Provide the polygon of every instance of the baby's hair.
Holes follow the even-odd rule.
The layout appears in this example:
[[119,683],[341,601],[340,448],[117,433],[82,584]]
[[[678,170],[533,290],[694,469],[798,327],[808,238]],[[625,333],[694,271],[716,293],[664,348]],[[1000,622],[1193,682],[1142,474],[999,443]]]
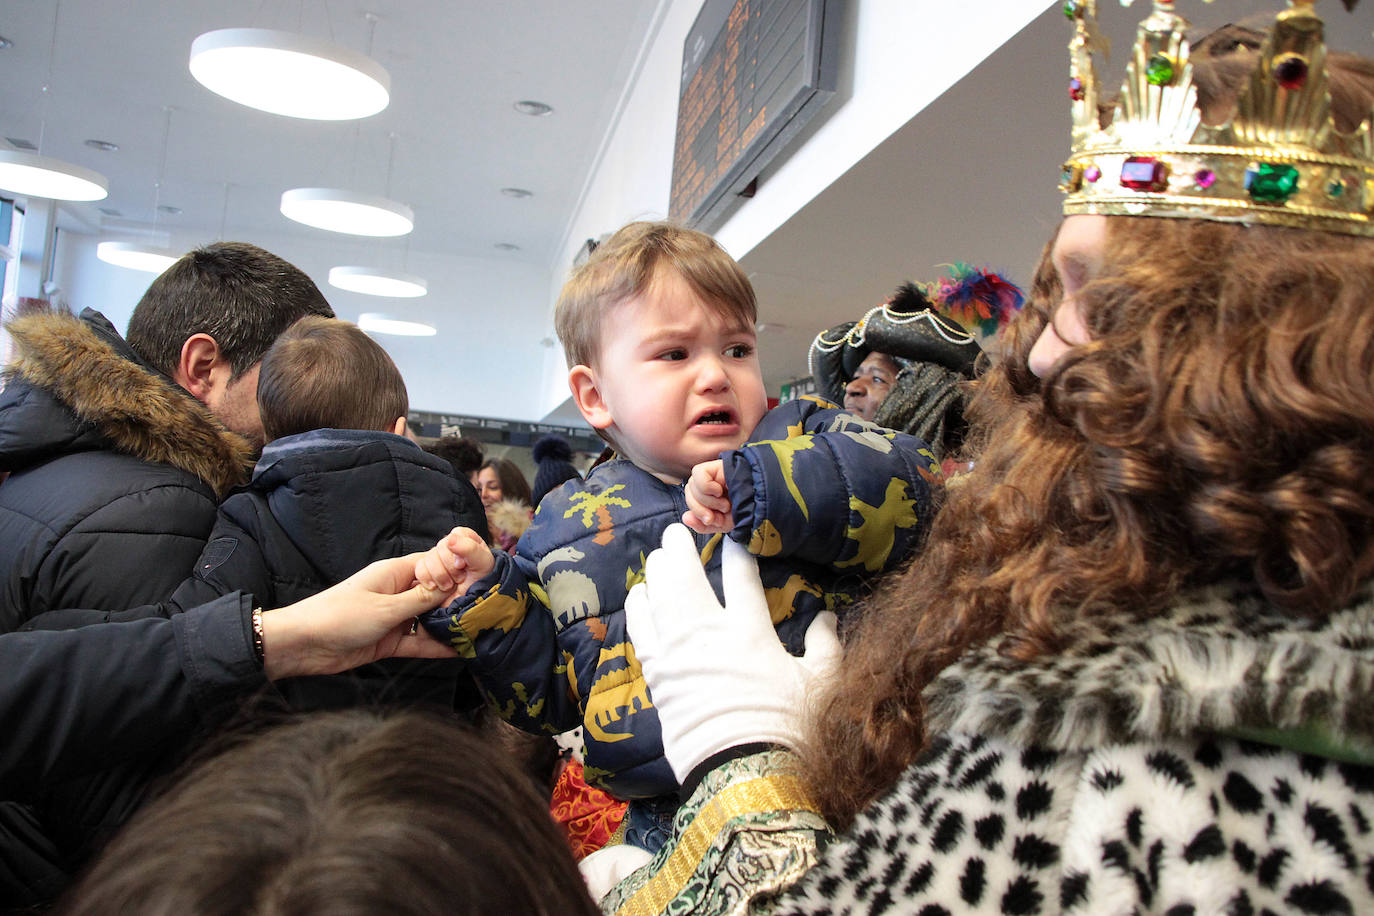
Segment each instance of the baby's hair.
[[710,307],[738,325],[752,327],[757,319],[756,297],[749,281],[739,264],[709,235],[668,222],[633,222],[622,228],[595,250],[588,260],[573,271],[563,287],[555,311],[555,326],[569,366],[582,365],[595,367],[602,342],[602,322],[608,310],[648,290],[662,267],[674,270]]
[[357,326],[339,319],[310,316],[293,323],[264,355],[258,383],[258,402],[267,441],[322,428],[391,431],[397,419],[408,413],[408,397],[403,377],[385,350]]

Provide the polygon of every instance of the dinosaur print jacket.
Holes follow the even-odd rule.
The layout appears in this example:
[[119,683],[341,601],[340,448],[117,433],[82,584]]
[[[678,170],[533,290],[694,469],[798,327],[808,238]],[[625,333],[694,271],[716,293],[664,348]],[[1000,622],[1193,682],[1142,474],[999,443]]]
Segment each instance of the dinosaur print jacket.
[[[623,798],[648,798],[677,790],[677,783],[663,757],[658,719],[626,631],[623,608],[629,589],[641,579],[645,559],[687,509],[682,486],[667,484],[625,460],[616,458],[593,469],[585,481],[570,481],[546,496],[513,556],[497,552],[495,570],[449,606],[424,616],[427,631],[470,660],[469,668],[505,719],[526,730],[553,733],[584,725],[586,779]],[[769,411],[747,446],[722,454],[736,526],[729,534],[756,554],[778,635],[793,654],[802,653],[804,632],[819,611],[840,609],[858,597],[867,579],[897,566],[912,553],[930,517],[932,489],[940,480],[931,453],[919,439],[879,427],[823,401],[801,398]],[[717,596],[720,592],[718,536],[695,536]]]

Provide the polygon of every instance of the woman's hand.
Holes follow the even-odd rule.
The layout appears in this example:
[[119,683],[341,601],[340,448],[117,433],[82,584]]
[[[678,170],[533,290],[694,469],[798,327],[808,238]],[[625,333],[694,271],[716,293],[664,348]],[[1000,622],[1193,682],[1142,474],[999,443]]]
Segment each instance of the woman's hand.
[[626,601],[627,627],[659,716],[666,758],[681,783],[698,765],[718,752],[745,744],[765,742],[796,749],[800,745],[804,709],[818,681],[836,668],[840,653],[834,613],[820,613],[806,633],[806,656],[797,659],[786,652],[774,630],[754,558],[733,539],[723,538],[722,575],[726,606],[721,605],[710,586],[691,535],[680,525],[671,525],[664,534],[661,548],[652,552],[645,563],[645,581],[633,587]]
[[269,679],[297,676],[332,674],[387,657],[453,658],[453,651],[422,632],[411,632],[414,617],[437,606],[443,593],[417,585],[413,576],[420,553],[374,562],[339,584],[286,607],[262,613],[264,668]]

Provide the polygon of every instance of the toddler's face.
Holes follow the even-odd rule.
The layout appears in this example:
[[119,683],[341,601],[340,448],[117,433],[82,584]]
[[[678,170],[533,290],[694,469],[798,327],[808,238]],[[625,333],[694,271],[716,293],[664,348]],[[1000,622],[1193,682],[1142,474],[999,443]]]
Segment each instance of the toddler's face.
[[767,409],[753,326],[736,326],[711,309],[674,270],[661,270],[643,294],[614,307],[603,319],[603,340],[598,367],[593,372],[605,414],[587,417],[595,427],[609,430],[624,456],[659,478],[676,482],[688,476],[693,466],[744,444]]

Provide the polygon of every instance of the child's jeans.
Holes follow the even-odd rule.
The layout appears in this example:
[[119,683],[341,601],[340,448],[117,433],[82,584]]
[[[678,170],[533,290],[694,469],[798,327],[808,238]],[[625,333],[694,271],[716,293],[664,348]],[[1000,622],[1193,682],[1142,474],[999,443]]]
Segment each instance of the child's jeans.
[[655,855],[672,834],[674,817],[680,805],[678,796],[670,794],[647,799],[635,799],[630,801],[624,818],[624,842],[641,848]]

